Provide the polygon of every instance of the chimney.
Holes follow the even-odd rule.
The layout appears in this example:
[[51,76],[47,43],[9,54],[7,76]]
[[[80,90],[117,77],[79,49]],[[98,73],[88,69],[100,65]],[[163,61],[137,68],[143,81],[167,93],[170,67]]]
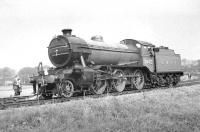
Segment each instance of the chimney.
[[71,36],[72,29],[64,29],[62,30],[63,36]]

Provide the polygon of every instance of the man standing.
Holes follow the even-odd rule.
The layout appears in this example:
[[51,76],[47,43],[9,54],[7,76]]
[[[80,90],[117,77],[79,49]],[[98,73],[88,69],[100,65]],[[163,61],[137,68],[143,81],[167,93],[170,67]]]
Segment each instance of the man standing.
[[22,91],[21,81],[20,80],[18,76],[15,76],[13,83],[13,87],[15,94],[14,93],[15,96],[20,95],[20,94]]
[[36,92],[36,79],[32,78],[30,82],[31,84],[32,82],[33,88],[33,93],[35,96]]
[[188,72],[188,79],[191,80],[191,76],[192,77],[190,72],[189,74]]

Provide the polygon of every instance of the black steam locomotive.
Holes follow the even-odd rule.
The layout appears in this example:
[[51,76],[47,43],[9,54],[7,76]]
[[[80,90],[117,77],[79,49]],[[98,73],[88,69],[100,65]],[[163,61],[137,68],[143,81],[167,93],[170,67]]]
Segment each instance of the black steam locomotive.
[[174,53],[174,51],[165,47],[156,47],[152,44],[147,42],[131,39],[125,39],[115,44],[105,43],[102,36],[93,36],[88,42],[71,34],[72,30],[70,29],[62,29],[63,35],[59,35],[52,39],[49,45],[48,50],[49,59],[56,68],[50,68],[47,75],[45,75],[41,62],[39,65],[38,70],[39,75],[33,77],[38,85],[38,93],[45,98],[50,98],[54,95],[70,97],[77,92],[89,91],[95,94],[103,94],[105,91],[110,92],[110,91],[121,92],[127,88],[136,89],[142,89],[147,86],[151,87],[166,86],[177,85],[183,73],[181,70],[181,62],[180,55]]

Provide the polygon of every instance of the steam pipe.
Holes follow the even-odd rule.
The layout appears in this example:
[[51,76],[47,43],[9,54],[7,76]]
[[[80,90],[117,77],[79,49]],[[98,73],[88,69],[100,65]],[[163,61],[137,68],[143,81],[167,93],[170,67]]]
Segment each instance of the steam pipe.
[[80,57],[82,66],[85,67],[86,67],[85,61],[82,55]]

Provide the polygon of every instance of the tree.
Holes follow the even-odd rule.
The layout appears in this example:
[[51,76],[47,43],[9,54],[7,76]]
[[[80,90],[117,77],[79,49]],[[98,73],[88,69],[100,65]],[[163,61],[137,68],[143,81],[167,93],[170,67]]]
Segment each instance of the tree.
[[0,69],[0,85],[5,85],[6,83],[6,81],[12,81],[16,73],[14,72],[16,71],[8,67],[3,67],[5,68]]
[[37,75],[37,68],[27,67],[23,67],[25,68],[20,69],[18,73],[18,75],[20,78],[22,83],[26,84],[29,83],[29,77],[35,75]]
[[195,73],[196,74],[198,72],[200,72],[200,59],[196,60],[191,60],[183,59],[182,62],[182,70],[185,72]]

